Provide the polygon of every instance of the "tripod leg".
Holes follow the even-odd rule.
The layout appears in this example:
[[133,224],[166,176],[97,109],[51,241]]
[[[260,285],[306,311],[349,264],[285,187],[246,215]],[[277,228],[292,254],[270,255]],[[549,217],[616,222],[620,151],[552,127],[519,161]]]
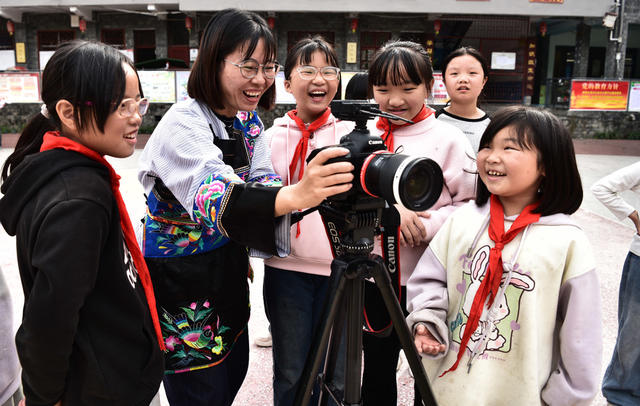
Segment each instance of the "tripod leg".
[[297,406],[307,406],[309,402],[319,369],[324,357],[325,350],[329,341],[331,329],[344,296],[345,288],[347,284],[346,275],[345,271],[347,266],[345,262],[335,259],[332,263],[331,267],[332,269],[329,282],[329,287],[322,314],[322,322],[318,330],[320,334],[315,334],[300,381],[300,386],[297,391],[294,403]]
[[415,347],[411,333],[406,323],[402,309],[393,291],[390,278],[383,261],[380,257],[372,259],[377,264],[371,271],[377,286],[385,303],[401,345],[414,376],[415,381],[425,406],[438,406],[429,385],[427,377],[422,364],[420,356]]
[[[336,367],[338,363],[338,357],[343,344],[342,340],[344,333],[344,328],[346,320],[346,315],[344,311],[338,311],[334,320],[331,332],[331,337],[325,354],[327,354],[324,371],[322,378],[322,384],[324,387],[320,394],[319,403],[320,406],[327,406],[329,397],[333,398],[335,404],[341,404],[343,386],[339,388],[336,386],[339,382],[343,384],[345,366],[343,361],[339,367],[343,369],[343,374],[339,376],[341,381],[336,381]],[[348,296],[350,281],[348,280],[345,288],[345,292],[339,305],[339,309],[346,309],[345,301]]]

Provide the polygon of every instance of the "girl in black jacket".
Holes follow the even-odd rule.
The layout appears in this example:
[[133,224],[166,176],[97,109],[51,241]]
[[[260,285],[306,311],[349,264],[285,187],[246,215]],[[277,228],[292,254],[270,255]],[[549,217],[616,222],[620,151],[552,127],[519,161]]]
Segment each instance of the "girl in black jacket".
[[42,109],[25,127],[14,152],[7,160],[2,171],[4,197],[0,201],[0,221],[10,235],[16,235],[18,263],[25,297],[22,323],[16,335],[17,349],[23,369],[22,378],[27,405],[148,405],[158,390],[163,372],[162,341],[150,278],[118,188],[118,176],[102,156],[127,157],[133,153],[138,130],[149,103],[144,99],[137,74],[130,60],[111,47],[98,43],[74,41],[60,45],[46,66],[42,78]]

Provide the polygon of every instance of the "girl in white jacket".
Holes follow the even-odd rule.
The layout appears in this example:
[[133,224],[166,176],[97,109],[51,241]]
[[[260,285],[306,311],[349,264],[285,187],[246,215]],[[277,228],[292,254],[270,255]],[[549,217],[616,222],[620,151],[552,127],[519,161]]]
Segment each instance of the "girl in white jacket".
[[479,176],[476,201],[463,206],[446,221],[421,258],[407,285],[409,315],[408,324],[413,330],[418,351],[424,353],[423,362],[438,404],[491,406],[510,405],[588,405],[597,392],[602,348],[599,283],[594,264],[593,252],[583,232],[568,216],[578,209],[582,200],[582,189],[571,138],[565,126],[550,113],[522,106],[512,106],[497,112],[481,139],[477,163]]

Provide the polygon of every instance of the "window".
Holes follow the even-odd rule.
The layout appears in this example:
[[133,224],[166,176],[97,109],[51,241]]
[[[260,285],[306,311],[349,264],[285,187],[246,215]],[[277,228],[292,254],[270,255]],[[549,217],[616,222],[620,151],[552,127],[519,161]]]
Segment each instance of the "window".
[[105,29],[107,28],[101,30],[101,40],[102,42],[111,46],[117,49],[126,49],[125,33],[125,29]]
[[7,20],[0,18],[0,50],[14,50],[14,36],[10,35],[6,28]]
[[156,59],[155,48],[156,48],[155,37],[155,30],[151,29],[144,29],[142,30],[134,30],[134,62],[136,63],[143,62]]
[[37,35],[38,41],[38,50],[43,51],[54,51],[60,43],[71,41],[75,38],[75,33],[71,30],[62,30],[58,31],[50,30],[42,31],[38,31]]
[[391,38],[391,32],[378,32],[362,31],[360,37],[360,69],[365,70],[369,68],[369,65],[373,59],[375,52]]

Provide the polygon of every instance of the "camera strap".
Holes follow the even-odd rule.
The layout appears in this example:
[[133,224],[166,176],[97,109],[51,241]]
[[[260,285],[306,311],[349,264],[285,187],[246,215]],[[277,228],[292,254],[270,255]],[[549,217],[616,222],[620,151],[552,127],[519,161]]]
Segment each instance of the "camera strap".
[[[386,267],[390,277],[392,286],[398,300],[401,300],[401,273],[399,247],[398,243],[400,230],[400,215],[395,207],[391,206],[383,210],[381,220],[382,231],[381,236],[381,241],[383,257]],[[387,337],[392,331],[392,322],[377,286],[370,286],[372,283],[365,283],[365,303],[363,308],[364,324],[364,330],[369,333],[379,336]]]

